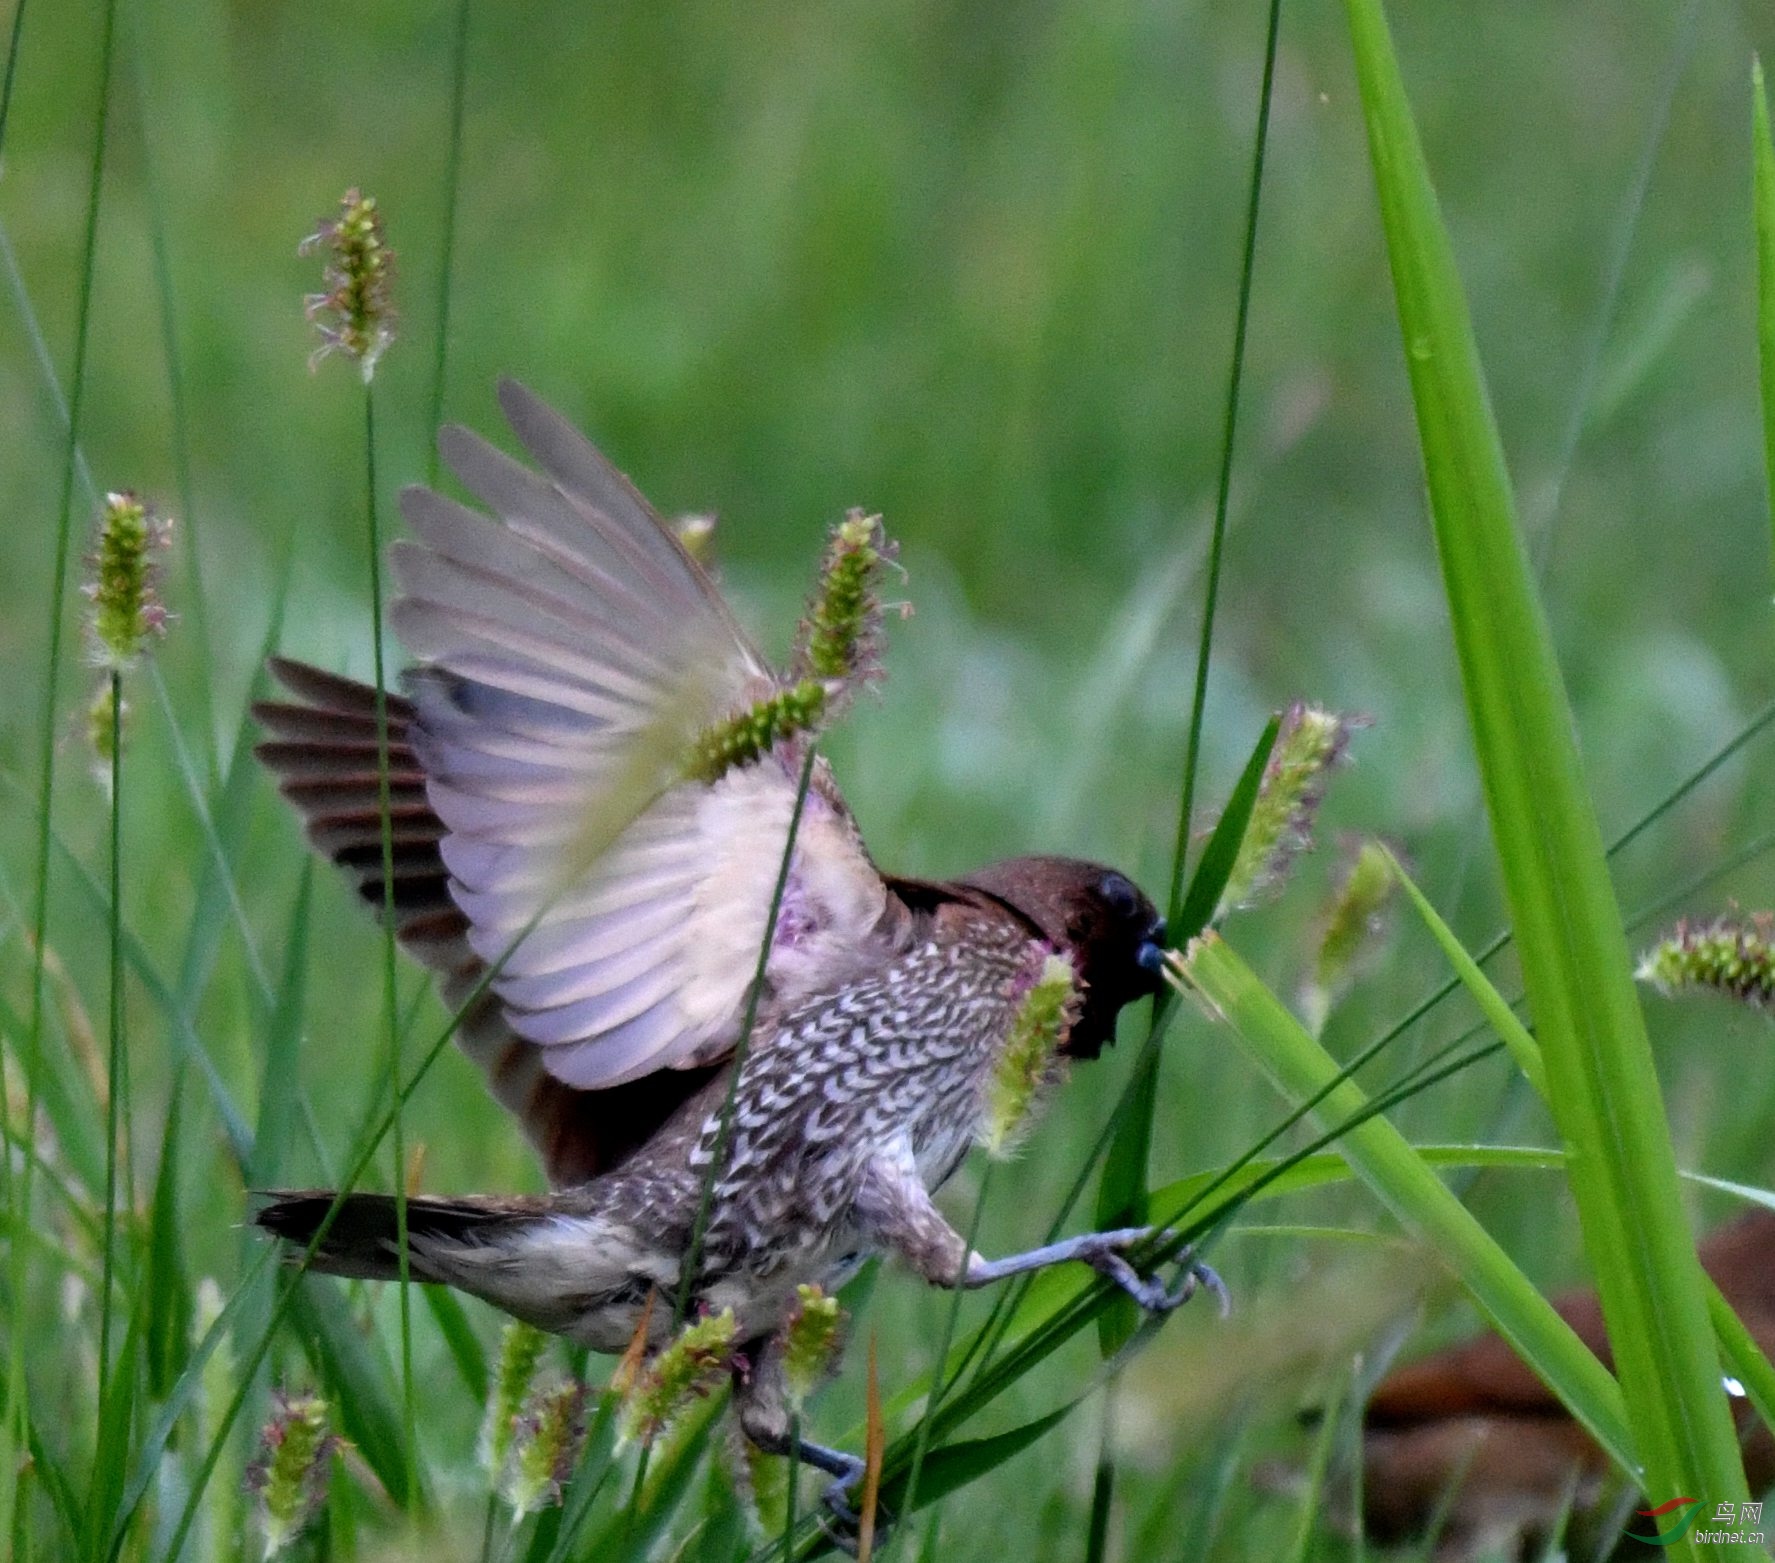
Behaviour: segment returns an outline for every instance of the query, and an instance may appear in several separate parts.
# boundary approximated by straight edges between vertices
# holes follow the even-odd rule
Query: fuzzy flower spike
[[[1330,1011],[1377,952],[1385,927],[1387,910],[1397,884],[1388,850],[1377,840],[1364,840],[1346,854],[1346,866],[1322,916],[1317,954],[1303,996],[1303,1009],[1310,1029],[1317,1036]]]
[[[1368,721],[1297,701],[1285,713],[1260,786],[1259,794],[1215,918],[1253,904],[1283,885],[1297,857],[1312,847],[1314,823],[1331,771],[1344,759],[1351,734]]]
[[[841,1348],[844,1315],[837,1300],[817,1284],[803,1283],[797,1287],[797,1303],[782,1331],[785,1393],[791,1410],[798,1415],[814,1392],[834,1368]]]
[[[127,491],[107,494],[100,516],[95,543],[89,557],[90,575],[82,590],[89,601],[88,628],[94,661],[112,672],[127,670],[137,662],[153,638],[163,634],[169,617],[158,596],[160,569],[156,558],[170,543],[170,522],[157,518],[138,496]]]
[[[1051,952],[1037,960],[1023,979],[1024,989],[1005,1042],[986,1085],[984,1122],[977,1138],[989,1155],[1000,1160],[1008,1158],[1045,1088],[1055,1077],[1059,1052],[1079,1014],[1081,994],[1070,959]]]
[[[1635,975],[1667,996],[1693,988],[1711,989],[1759,1009],[1775,1009],[1775,913],[1760,911],[1747,916],[1734,913],[1696,924],[1683,919],[1643,956]]]
[[[267,1559],[277,1556],[301,1535],[324,1501],[333,1456],[343,1441],[329,1431],[327,1401],[316,1395],[291,1396],[279,1391],[274,1397],[273,1414],[261,1432],[259,1459],[247,1470],[247,1486],[259,1496]]]
[[[395,255],[387,246],[382,218],[375,200],[352,188],[343,195],[338,216],[320,221],[315,232],[299,245],[299,255],[324,254],[323,291],[306,297],[305,311],[322,341],[310,359],[311,369],[334,352],[355,360],[366,383],[371,380],[380,357],[395,339],[398,318],[391,298]]]
[[[499,1480],[499,1493],[511,1510],[514,1526],[541,1508],[559,1504],[585,1441],[586,1386],[575,1380],[559,1382],[531,1393],[513,1424],[509,1450]]]
[[[720,1386],[728,1374],[736,1345],[737,1323],[731,1307],[686,1325],[672,1342],[660,1351],[632,1385],[622,1408],[618,1431],[623,1442],[650,1442],[658,1438],[697,1399],[707,1396]]]
[[[689,777],[712,785],[730,770],[750,765],[782,746],[822,731],[842,710],[857,688],[881,678],[882,626],[881,579],[894,566],[898,547],[886,539],[880,518],[853,509],[830,535],[816,589],[801,625],[789,680],[741,711],[707,728],[696,740],[685,768]]]
[[[532,1388],[549,1337],[533,1326],[515,1319],[503,1329],[498,1363],[490,1391],[477,1451],[484,1469],[497,1480],[501,1476],[511,1450],[513,1435]]]

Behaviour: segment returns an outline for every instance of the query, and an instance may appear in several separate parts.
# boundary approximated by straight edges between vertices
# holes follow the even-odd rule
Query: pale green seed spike
[[[1385,923],[1385,911],[1397,885],[1384,846],[1370,839],[1359,846],[1331,898],[1322,926],[1317,954],[1302,1002],[1309,1029],[1317,1036],[1333,1006],[1348,989],[1377,946]]]
[[[803,679],[791,687],[764,697],[745,710],[709,728],[694,741],[685,771],[688,778],[712,785],[732,770],[754,764],[783,743],[818,731],[828,711],[828,692],[826,686],[812,679]]]
[[[990,1156],[1000,1159],[1008,1157],[1043,1091],[1057,1073],[1058,1052],[1078,1014],[1080,996],[1070,958],[1049,953],[1041,962],[1021,1000],[986,1087],[984,1119],[977,1140]]]
[[[1248,825],[1216,913],[1216,921],[1233,910],[1250,905],[1283,884],[1297,855],[1311,848],[1313,824],[1324,794],[1329,772],[1344,758],[1351,733],[1365,722],[1298,701],[1285,713]]]
[[[365,196],[354,188],[345,192],[337,217],[319,222],[316,232],[302,242],[298,254],[324,254],[323,291],[306,297],[305,310],[322,343],[310,358],[310,369],[335,352],[356,362],[366,383],[372,379],[381,356],[395,340],[397,317],[392,298],[395,255],[387,246],[382,217],[374,198]]]
[[[111,783],[112,763],[120,745],[125,744],[130,729],[132,713],[128,700],[119,701],[114,710],[110,679],[105,679],[95,691],[86,711],[86,736],[94,758],[93,773],[100,785],[108,791]]]
[[[804,1283],[797,1287],[797,1305],[784,1329],[783,1358],[786,1393],[792,1411],[799,1413],[808,1399],[831,1372],[840,1350],[843,1313],[836,1298],[826,1294],[819,1285]]]
[[[584,1443],[586,1388],[577,1381],[565,1381],[533,1390],[515,1420],[499,1484],[500,1495],[510,1509],[514,1527],[526,1517],[546,1506],[559,1505]]]
[[[880,578],[893,561],[897,548],[887,541],[880,517],[854,509],[831,533],[817,587],[801,629],[794,665],[799,676],[835,683],[846,691],[875,676],[879,669],[882,613],[880,597]]]
[[[167,616],[157,594],[159,571],[156,557],[170,542],[170,523],[155,517],[144,502],[132,492],[108,493],[99,518],[95,543],[89,559],[91,573],[82,590],[89,601],[88,628],[94,659],[99,665],[118,672],[136,664],[152,638],[164,632]]]
[[[259,1459],[247,1470],[248,1486],[259,1495],[267,1559],[277,1556],[300,1536],[324,1502],[332,1458],[342,1442],[329,1431],[327,1401],[316,1395],[289,1396],[279,1391],[274,1397],[273,1413],[261,1433]]]
[[[716,1390],[728,1374],[737,1335],[737,1323],[731,1307],[685,1326],[673,1342],[662,1350],[638,1377],[625,1400],[619,1420],[620,1442],[651,1442],[659,1438],[693,1401]]]
[[[478,1443],[478,1454],[482,1467],[496,1480],[505,1468],[515,1425],[529,1394],[548,1338],[545,1333],[526,1323],[513,1320],[503,1330],[498,1364]]]
[[[1775,913],[1759,912],[1747,916],[1727,916],[1697,925],[1684,921],[1644,954],[1636,971],[1636,977],[1668,996],[1690,989],[1710,989],[1759,1009],[1775,1008]]]

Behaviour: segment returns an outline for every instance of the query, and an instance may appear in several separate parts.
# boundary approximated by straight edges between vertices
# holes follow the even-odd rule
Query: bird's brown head
[[[1049,856],[1028,856],[1001,861],[966,877],[962,882],[1005,906],[1060,952],[1070,955],[1085,992],[1084,1006],[1063,1050],[1070,1057],[1094,1058],[1113,1039],[1117,1015],[1125,1004],[1160,991],[1165,921],[1151,901],[1123,873],[1083,860]]]

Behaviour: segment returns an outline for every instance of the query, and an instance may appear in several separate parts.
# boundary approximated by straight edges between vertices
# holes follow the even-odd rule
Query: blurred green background
[[[786,644],[826,525],[854,503],[881,510],[902,545],[913,617],[892,629],[888,682],[831,743],[838,774],[879,861],[907,873],[948,873],[1014,850],[1070,851],[1118,862],[1159,891],[1169,868],[1222,416],[1263,37],[1262,8],[1062,0],[990,7],[891,0],[868,8],[683,3],[472,7],[445,413],[495,433],[494,377],[516,374],[583,424],[663,511],[716,510],[723,575],[766,646]],[[1770,20],[1751,8],[1596,0],[1559,6],[1396,7],[1395,32],[1462,265],[1524,516],[1539,555],[1605,831],[1612,833],[1686,774],[1771,694],[1769,527],[1759,445],[1749,199],[1749,61]],[[123,1],[99,237],[82,446],[98,486],[140,488],[179,519],[163,667],[178,731],[203,784],[233,749],[262,643],[281,598],[286,651],[367,677],[360,396],[341,363],[310,371],[301,299],[319,272],[295,247],[353,183],[378,196],[399,258],[403,330],[378,379],[381,500],[428,474],[454,6]],[[1285,10],[1202,790],[1221,798],[1270,710],[1299,695],[1372,716],[1321,830],[1384,833],[1471,943],[1500,917],[1450,651],[1340,8],[1317,0]],[[0,304],[0,511],[7,523],[0,596],[3,966],[10,1011],[25,1011],[36,745],[63,430],[37,345],[68,375],[97,90],[98,4],[31,8],[6,133],[0,212],[18,280]],[[1240,1297],[1250,1372],[1227,1383],[1211,1316],[1180,1318],[1119,1397],[1121,1556],[1191,1525],[1229,1448],[1291,1447],[1285,1418],[1317,1385],[1278,1344],[1295,1288],[1337,1302],[1348,1244],[1233,1238],[1214,1256]],[[250,1117],[263,1066],[254,964],[277,973],[303,855],[293,824],[261,778],[236,876],[250,942],[204,887],[207,851],[164,712],[140,682],[127,790],[128,922],[166,972],[186,965],[193,922],[213,923],[219,958],[194,995],[194,1028]],[[1685,1164],[1767,1183],[1775,1059],[1754,1016],[1650,1002]],[[341,1156],[377,1087],[378,944],[332,877],[318,882],[304,1066],[321,1135]],[[1028,1557],[1077,1556],[1100,1414],[1094,1405],[945,1516],[958,1556],[987,1537]],[[1168,1047],[1154,1163],[1161,1178],[1228,1160],[1281,1110],[1220,1034],[1191,1017]],[[1753,749],[1619,861],[1624,905],[1640,907],[1756,836],[1775,805],[1766,754]],[[462,1061],[438,1067],[409,1118],[435,1190],[534,1186],[529,1157]],[[1129,1047],[1077,1080],[987,1209],[989,1252],[1037,1238],[1126,1075]],[[196,1094],[180,1199],[188,1264],[227,1281],[240,1265],[242,1192],[218,1154],[215,1117]],[[1421,1139],[1546,1135],[1495,1064],[1411,1104],[1401,1119]],[[52,881],[59,1037],[104,1003],[102,921],[64,861]],[[1559,1280],[1577,1266],[1570,1216],[1518,1176],[1475,1185],[1476,1207],[1536,1273]],[[97,874],[106,813],[80,738],[88,681],[69,637],[55,828]],[[1280,904],[1242,920],[1233,935],[1284,992],[1296,986],[1335,852],[1323,849]],[[1354,1048],[1442,978],[1414,926],[1330,1026],[1333,1046]],[[889,1386],[927,1368],[945,1301],[889,1274],[869,1305]],[[130,1002],[139,1156],[149,1169],[170,1077],[167,1019],[135,989]],[[428,1457],[466,1463],[480,1409],[435,1369],[444,1348],[420,1314]],[[1213,1546],[1254,1557],[1290,1513],[1246,1489],[1239,1452]],[[1360,1198],[1289,1206],[1286,1218],[1385,1228]],[[1085,1341],[1020,1407],[1041,1410],[1092,1361]],[[1759,863],[1696,903],[1773,899]],[[818,1414],[837,1435],[859,1401],[853,1370]],[[1449,1005],[1406,1048],[1446,1039],[1471,1018]],[[1359,1343],[1327,1328],[1327,1374]],[[284,1180],[322,1175],[298,1146]]]

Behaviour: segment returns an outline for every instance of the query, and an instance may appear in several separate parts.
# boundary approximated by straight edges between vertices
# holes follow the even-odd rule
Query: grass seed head
[[[355,360],[366,383],[372,378],[380,358],[395,339],[398,318],[392,299],[395,254],[387,245],[382,217],[375,200],[352,188],[342,197],[338,216],[320,221],[314,234],[303,240],[297,253],[324,255],[323,291],[305,297],[305,311],[321,340],[310,360],[311,369],[326,357],[336,353]]]
[[[267,1559],[277,1556],[298,1538],[324,1502],[333,1456],[343,1441],[329,1430],[328,1403],[318,1395],[291,1395],[279,1390],[274,1396],[272,1415],[261,1431],[258,1459],[247,1469],[247,1486],[259,1496]]]
[[[1775,1007],[1775,913],[1762,911],[1746,915],[1734,913],[1703,922],[1682,921],[1644,954],[1636,971],[1636,977],[1669,997],[1687,989],[1712,989],[1761,1010]]]
[[[1005,1042],[987,1082],[984,1119],[978,1138],[986,1153],[1000,1160],[1009,1156],[1043,1092],[1057,1075],[1059,1053],[1080,1012],[1082,996],[1070,958],[1049,952],[1039,957],[1023,980],[1023,991]]]
[[[170,543],[171,523],[156,516],[140,497],[129,491],[107,493],[99,518],[94,545],[88,557],[89,575],[82,589],[89,602],[88,631],[95,663],[111,671],[123,671],[135,665],[153,638],[164,634],[168,616],[158,594],[160,568],[157,557]]]
[[[566,1380],[530,1391],[511,1429],[509,1450],[499,1479],[499,1493],[512,1512],[514,1526],[539,1509],[559,1504],[585,1441],[586,1386],[577,1380]]]
[[[835,1297],[828,1295],[819,1285],[804,1283],[797,1287],[797,1303],[783,1330],[783,1361],[787,1399],[792,1410],[798,1414],[808,1399],[834,1369],[839,1355],[844,1314]]]
[[[504,1469],[511,1448],[514,1428],[530,1393],[548,1337],[534,1326],[515,1320],[506,1325],[501,1338],[500,1353],[480,1435],[477,1453],[484,1468],[496,1479]]]
[[[639,1376],[624,1401],[619,1426],[623,1442],[651,1442],[661,1436],[692,1402],[713,1392],[728,1375],[736,1343],[737,1323],[731,1307],[686,1325],[671,1344],[663,1348]]]
[[[1284,715],[1243,840],[1215,917],[1250,905],[1282,887],[1298,855],[1312,848],[1314,820],[1323,800],[1330,772],[1344,759],[1351,734],[1367,720],[1355,718],[1297,701]]]

